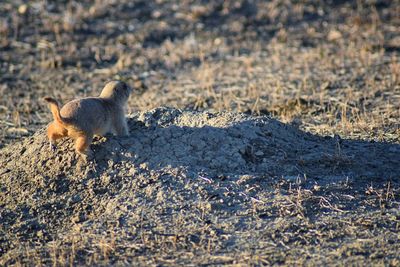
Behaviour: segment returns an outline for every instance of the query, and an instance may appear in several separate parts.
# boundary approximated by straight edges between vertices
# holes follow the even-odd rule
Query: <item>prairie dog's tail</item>
[[[58,121],[58,122],[63,124],[64,122],[61,117],[60,112],[59,105],[58,107],[58,102],[54,99],[50,97],[44,97],[43,99],[47,102],[49,103],[51,112],[52,112],[54,120]]]

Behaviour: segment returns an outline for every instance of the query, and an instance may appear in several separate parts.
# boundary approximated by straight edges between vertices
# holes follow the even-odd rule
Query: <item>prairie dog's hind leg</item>
[[[75,149],[78,154],[82,156],[85,160],[94,158],[93,157],[93,153],[90,148],[90,144],[91,144],[93,138],[93,134],[85,134],[87,135],[81,134],[83,135],[78,136],[75,141]]]
[[[53,151],[57,150],[56,149],[56,142],[57,140],[67,136],[68,132],[63,126],[56,122],[53,122],[48,126],[47,133],[49,140],[50,149]]]

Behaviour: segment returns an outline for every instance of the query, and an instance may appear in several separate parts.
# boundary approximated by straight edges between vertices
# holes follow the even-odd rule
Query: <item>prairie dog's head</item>
[[[106,98],[111,99],[116,102],[122,104],[123,104],[127,101],[132,90],[125,82],[119,81],[109,81],[105,86],[102,91],[100,95],[101,98]]]

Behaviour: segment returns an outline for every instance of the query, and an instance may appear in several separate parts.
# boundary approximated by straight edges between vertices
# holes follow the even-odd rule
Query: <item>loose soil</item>
[[[58,266],[71,265],[171,265],[326,265],[400,265],[400,57],[400,0],[344,1],[259,1],[255,0],[209,1],[110,1],[16,1],[0,2],[0,208],[0,265]],[[44,131],[52,116],[42,98],[48,94],[63,103],[79,97],[98,95],[105,83],[112,79],[124,80],[136,90],[128,104],[130,136],[121,138],[113,136],[96,137],[92,146],[96,156],[93,161],[86,163],[75,156],[72,140],[64,139],[55,153],[51,151]]]

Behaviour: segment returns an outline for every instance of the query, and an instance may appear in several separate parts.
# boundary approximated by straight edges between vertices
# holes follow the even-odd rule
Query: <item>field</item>
[[[173,1],[111,1],[71,1],[1,1],[0,7],[0,141],[0,265],[31,266],[97,265],[184,266],[232,265],[243,266],[276,265],[400,265],[400,0],[336,1],[303,0]],[[75,98],[98,95],[106,82],[114,79],[124,80],[135,90],[128,103],[129,137],[96,137],[92,146],[96,158],[86,164],[75,155],[71,140],[63,140],[56,153],[49,150],[44,128],[53,118],[42,98],[50,95],[63,104]]]

